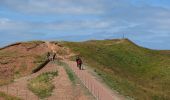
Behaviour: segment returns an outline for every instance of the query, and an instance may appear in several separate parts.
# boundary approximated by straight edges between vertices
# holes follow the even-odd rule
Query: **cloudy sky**
[[[130,39],[139,45],[153,49],[170,49],[170,0],[0,0],[0,47],[17,41],[40,40],[58,40],[81,41],[93,39],[102,39],[121,38],[124,33],[125,37]]]

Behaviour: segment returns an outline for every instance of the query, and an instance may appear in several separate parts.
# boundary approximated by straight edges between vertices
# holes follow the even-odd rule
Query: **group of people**
[[[81,70],[83,70],[82,63],[83,63],[81,58],[79,57],[76,58],[77,67]]]
[[[56,53],[54,52],[47,52],[47,59],[51,60],[49,61],[54,61],[56,56]]]

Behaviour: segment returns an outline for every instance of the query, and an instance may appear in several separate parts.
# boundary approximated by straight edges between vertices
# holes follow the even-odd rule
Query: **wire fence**
[[[102,84],[95,79],[96,78],[92,76],[85,70],[79,70],[79,68],[77,68],[75,63],[73,62],[69,62],[69,65],[70,67],[79,78],[85,86],[92,94],[97,100],[114,100],[114,99],[111,93],[107,90],[106,91],[106,87],[105,89]]]
[[[29,91],[30,90],[25,89],[25,90],[18,87],[20,86],[14,85],[10,86],[12,85],[7,85],[2,87],[1,86],[0,91],[6,93],[7,95],[11,95],[25,100],[40,100],[40,98]]]
[[[99,82],[91,75],[85,70],[79,70],[79,69],[74,62],[70,62],[68,61],[65,63],[69,64],[70,68],[73,70],[77,77],[81,80],[84,85],[92,94],[97,100],[114,100],[114,99],[111,93]],[[7,86],[0,87],[0,91],[5,93],[11,95],[18,97],[24,100],[41,100],[40,98],[27,89],[23,89],[19,88],[21,86],[13,85],[5,85]],[[69,96],[65,95],[63,96],[56,96],[55,99],[42,99],[45,100],[74,100]],[[77,98],[80,94],[77,93],[72,96],[77,96]],[[84,100],[82,99],[73,99],[75,100]],[[70,63],[67,63],[68,62]]]
[[[18,87],[20,86],[14,85],[7,85],[5,86],[4,86],[0,88],[0,92],[4,92],[5,94],[17,97],[23,100],[87,100],[85,99],[77,99],[80,97],[80,93],[79,92],[75,93],[72,95],[71,96],[66,94],[63,96],[64,95],[59,95],[57,93],[55,97],[55,93],[53,97],[54,98],[48,98],[42,99],[34,94],[30,91],[27,89],[22,89]],[[60,94],[63,92],[62,90],[57,92],[59,93]],[[78,91],[80,91],[79,89]],[[58,92],[62,92],[60,93]],[[0,99],[1,100],[1,97]]]
[[[36,95],[31,91],[28,89],[27,84],[24,84],[26,83],[22,81],[28,81],[31,77],[31,76],[28,77],[24,77],[18,81],[15,82],[11,84],[5,85],[1,87],[0,88],[0,92],[4,92],[5,94],[14,96],[19,98],[23,100],[41,100],[41,98]],[[78,98],[81,96],[80,92],[77,91],[82,91],[80,89],[79,87],[78,90],[76,90],[71,94],[73,95],[68,95],[64,93],[66,92],[63,92],[63,89],[59,89],[58,88],[57,93],[54,94],[53,92],[52,95],[49,97],[42,100],[88,100],[83,98]],[[44,71],[40,72],[37,73],[33,74],[32,74],[32,78],[33,78],[44,72]],[[43,69],[46,73],[47,72],[51,70]],[[50,65],[54,67],[55,67],[55,64]],[[54,84],[57,84],[57,82],[54,82]],[[1,97],[0,99],[1,100]]]

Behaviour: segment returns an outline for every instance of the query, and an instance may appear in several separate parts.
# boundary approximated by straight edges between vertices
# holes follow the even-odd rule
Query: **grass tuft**
[[[2,92],[0,92],[0,99],[3,98],[5,100],[23,100],[21,99],[20,98],[9,95],[6,94]]]
[[[70,80],[73,84],[74,86],[76,83],[76,76],[72,70],[67,63],[61,61],[57,61],[57,63],[59,66],[63,66],[66,71],[67,74]]]
[[[34,94],[38,96],[42,99],[50,96],[54,88],[55,88],[53,84],[52,83],[52,79],[59,74],[58,73],[57,71],[54,72],[48,72],[44,73],[29,81],[28,86],[28,87]]]

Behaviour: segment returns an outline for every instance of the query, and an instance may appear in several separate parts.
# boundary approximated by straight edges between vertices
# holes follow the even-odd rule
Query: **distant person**
[[[82,69],[82,61],[80,57],[77,57],[76,61],[77,63],[77,68],[78,66],[81,71]]]
[[[79,57],[76,58],[77,67],[79,67],[78,62],[78,60],[81,58]]]
[[[52,59],[54,62],[56,55],[56,53],[53,53],[53,57]]]
[[[50,52],[47,52],[47,59],[50,60]]]
[[[49,58],[51,62],[53,59],[53,53],[54,52],[50,51],[50,55]]]

